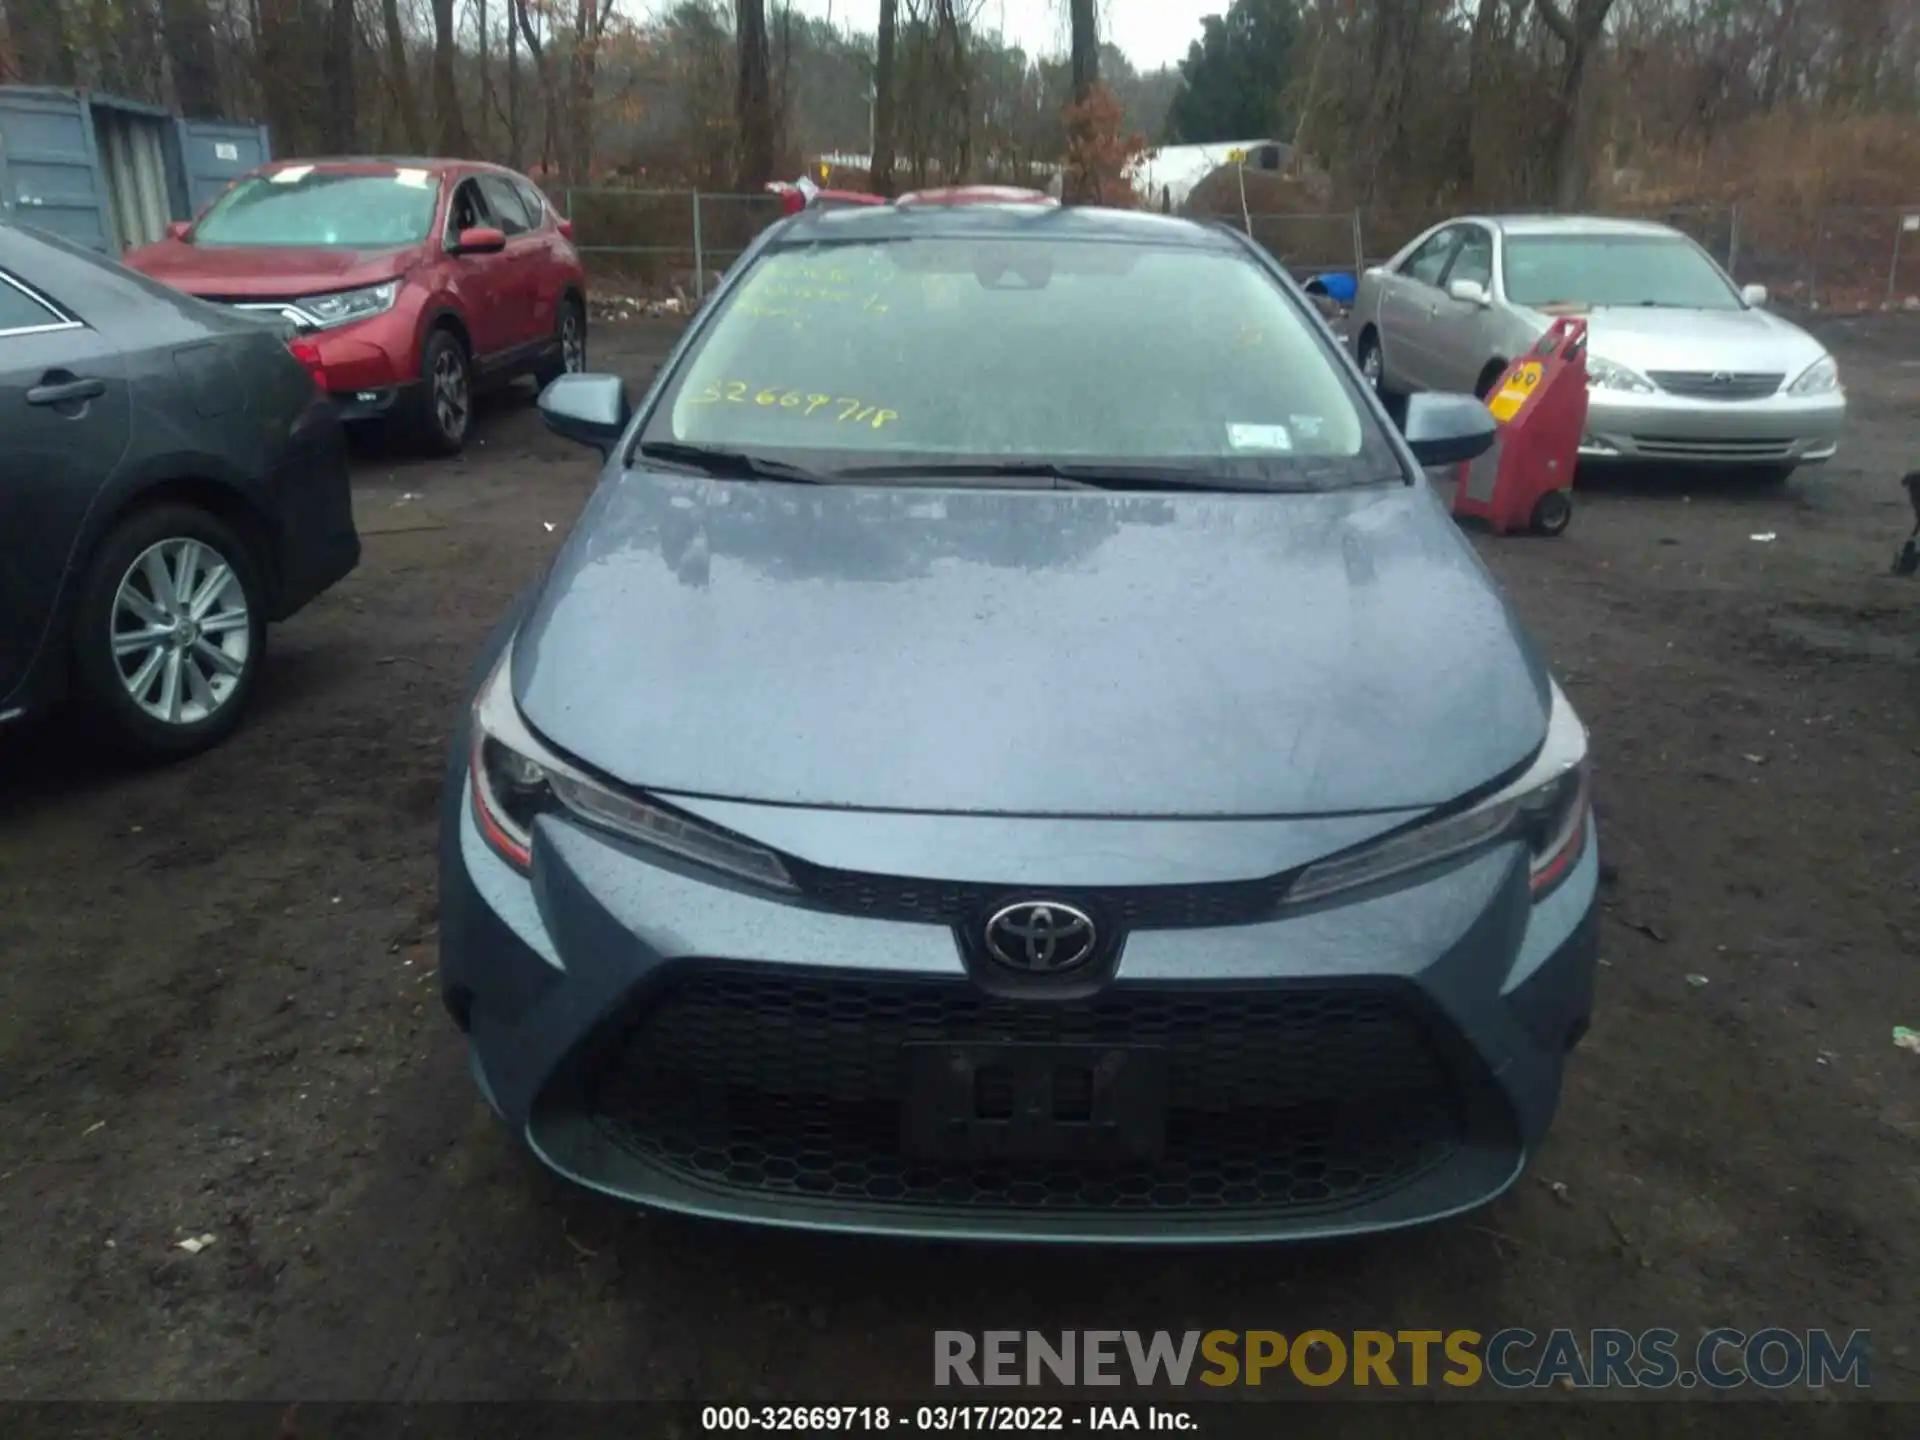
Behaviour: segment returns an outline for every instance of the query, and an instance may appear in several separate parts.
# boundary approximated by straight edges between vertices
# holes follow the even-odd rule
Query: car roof
[[[1507,235],[1539,236],[1568,235],[1669,237],[1679,233],[1669,226],[1649,221],[1602,216],[1516,213],[1462,218],[1485,220]]]
[[[866,240],[883,241],[922,236],[1036,238],[1087,242],[1110,241],[1179,246],[1212,251],[1234,251],[1241,245],[1233,231],[1183,218],[1089,206],[1051,207],[1024,201],[1009,203],[979,202],[963,204],[866,206],[798,212],[780,236],[781,243]]]
[[[268,174],[291,168],[311,169],[320,171],[347,172],[366,168],[389,167],[423,170],[438,176],[455,171],[481,171],[522,178],[516,172],[489,162],[449,158],[394,155],[368,155],[364,156],[336,156],[274,160],[261,166],[253,173]]]
[[[1044,192],[1033,188],[992,185],[963,185],[931,188],[913,191],[899,197],[897,203],[904,205],[922,204],[947,205],[1007,203],[1057,205],[1058,201]]]

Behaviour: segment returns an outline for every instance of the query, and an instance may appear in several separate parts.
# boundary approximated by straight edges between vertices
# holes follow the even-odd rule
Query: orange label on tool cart
[[[1501,388],[1488,402],[1488,407],[1498,421],[1505,422],[1511,420],[1543,378],[1545,368],[1538,362],[1529,361],[1515,369],[1505,381]]]

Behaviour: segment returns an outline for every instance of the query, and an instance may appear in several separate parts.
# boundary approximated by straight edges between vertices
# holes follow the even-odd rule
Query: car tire
[[[1362,335],[1359,346],[1358,363],[1364,376],[1395,426],[1404,428],[1406,414],[1407,396],[1390,387],[1385,378],[1383,352],[1377,332],[1370,327]]]
[[[1573,504],[1570,493],[1565,490],[1550,490],[1539,496],[1531,513],[1529,522],[1532,533],[1545,537],[1556,537],[1568,530],[1573,514]]]
[[[420,446],[430,454],[446,456],[458,454],[463,449],[472,424],[474,390],[470,359],[460,339],[448,329],[432,331],[423,349],[419,395],[412,426]]]
[[[1359,367],[1378,397],[1385,401],[1395,395],[1385,378],[1383,352],[1377,332],[1370,327],[1361,336],[1357,356]]]
[[[541,362],[534,372],[538,387],[542,390],[555,379],[565,374],[580,373],[585,370],[587,357],[587,319],[584,307],[577,298],[569,297],[561,301],[556,318],[555,343],[556,353]]]
[[[135,512],[118,523],[95,552],[80,585],[69,641],[75,695],[85,724],[110,748],[145,759],[178,759],[204,751],[228,737],[240,722],[265,655],[267,597],[257,551],[235,528],[208,512],[188,505],[165,504]],[[178,595],[182,579],[188,580],[186,601]]]

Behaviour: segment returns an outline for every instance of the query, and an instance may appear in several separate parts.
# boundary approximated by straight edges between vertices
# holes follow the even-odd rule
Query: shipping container
[[[129,248],[161,239],[169,222],[190,220],[235,177],[271,159],[270,133],[263,124],[186,120],[158,107],[92,92],[41,87],[0,86],[0,214],[116,255]]]

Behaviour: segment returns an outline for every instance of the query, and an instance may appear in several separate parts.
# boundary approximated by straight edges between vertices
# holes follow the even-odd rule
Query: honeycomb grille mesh
[[[697,972],[654,1005],[589,1088],[589,1107],[602,1131],[624,1149],[687,1178],[728,1189],[840,1203],[1052,1211],[1260,1213],[1342,1208],[1408,1181],[1449,1159],[1464,1142],[1460,1104],[1422,1022],[1387,990],[1359,988],[1182,991],[1119,990],[1082,1003],[1023,1003],[987,996],[960,982],[801,978],[719,966]],[[901,1153],[901,1112],[906,1046],[925,1043],[1164,1046],[1169,1086],[1166,1149],[1156,1161],[1117,1163],[927,1162]]]

